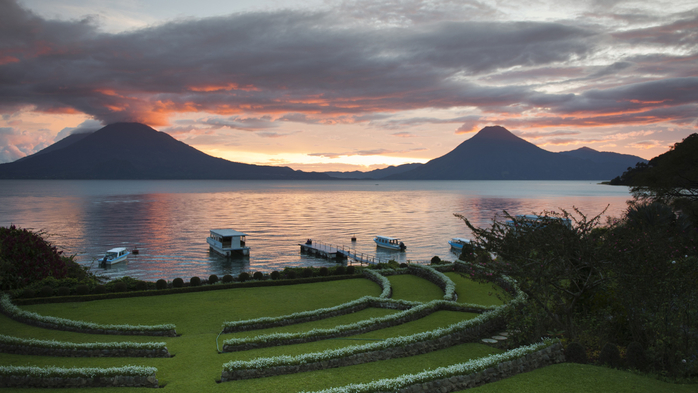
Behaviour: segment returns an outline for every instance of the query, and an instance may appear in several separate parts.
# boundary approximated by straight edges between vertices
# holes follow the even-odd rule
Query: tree
[[[474,236],[475,247],[496,255],[496,259],[480,263],[492,271],[495,276],[508,276],[516,280],[520,288],[534,304],[528,313],[538,313],[536,323],[543,328],[562,330],[571,337],[575,335],[575,314],[583,310],[587,301],[595,290],[607,281],[606,271],[608,263],[603,257],[603,247],[596,230],[602,213],[590,219],[575,208],[576,217],[563,210],[561,213],[545,212],[536,215],[537,219],[532,220],[530,216],[512,216],[504,212],[507,221],[494,220],[490,229],[475,228],[466,217],[456,214],[471,230]]]

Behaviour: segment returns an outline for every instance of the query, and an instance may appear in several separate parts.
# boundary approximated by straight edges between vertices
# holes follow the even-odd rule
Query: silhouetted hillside
[[[33,155],[11,163],[0,164],[0,178],[31,179],[267,179],[279,180],[300,179],[330,179],[327,175],[297,171],[284,167],[262,166],[237,163],[210,156],[184,143],[178,141],[167,134],[138,123],[115,123],[107,126],[93,133],[73,135]]]
[[[343,172],[323,172],[326,174],[334,178],[349,179],[382,179],[389,176],[402,173],[416,168],[424,164],[416,163],[410,163],[397,166],[389,166],[385,168],[364,172],[359,171]]]
[[[387,179],[404,180],[609,180],[625,169],[628,165],[614,162],[610,159],[603,162],[580,156],[587,154],[597,156],[587,150],[562,153],[553,153],[540,148],[516,136],[501,126],[490,126],[485,128],[447,154],[410,171],[387,177]]]

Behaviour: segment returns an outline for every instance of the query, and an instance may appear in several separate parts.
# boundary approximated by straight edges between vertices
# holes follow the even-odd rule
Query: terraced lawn
[[[425,279],[413,275],[406,274],[402,275],[387,276],[393,289],[392,298],[412,301],[427,302],[432,300],[443,299],[444,293],[437,285]]]

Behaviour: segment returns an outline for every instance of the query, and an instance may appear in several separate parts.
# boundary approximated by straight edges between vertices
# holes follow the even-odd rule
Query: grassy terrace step
[[[410,301],[427,302],[434,300],[439,300],[443,299],[444,293],[437,285],[423,278],[408,274],[387,276],[393,290],[392,299],[401,299]]]
[[[458,295],[457,303],[467,303],[478,304],[486,306],[498,306],[504,303],[499,297],[509,300],[510,296],[503,290],[499,287],[490,283],[480,283],[466,278],[456,272],[443,273],[452,280],[456,285],[456,292]]]

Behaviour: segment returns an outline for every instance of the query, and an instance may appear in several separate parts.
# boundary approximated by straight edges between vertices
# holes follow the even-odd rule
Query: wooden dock
[[[363,253],[359,253],[343,246],[341,247],[316,241],[309,242],[299,244],[302,253],[304,253],[328,259],[341,260],[349,259],[362,264],[370,264],[381,263],[381,260],[372,255]]]

